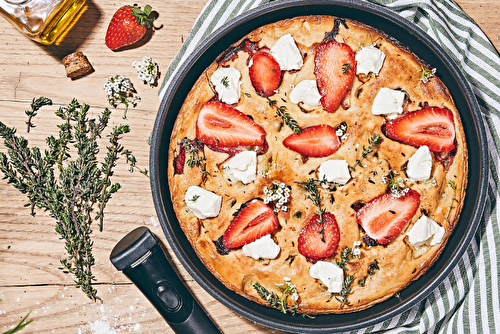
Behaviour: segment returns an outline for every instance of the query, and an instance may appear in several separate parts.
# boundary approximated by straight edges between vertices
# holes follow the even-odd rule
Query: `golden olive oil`
[[[26,36],[42,44],[52,44],[64,33],[66,29],[70,28],[73,20],[78,17],[78,15],[85,3],[85,0],[0,0],[0,13],[4,16]]]

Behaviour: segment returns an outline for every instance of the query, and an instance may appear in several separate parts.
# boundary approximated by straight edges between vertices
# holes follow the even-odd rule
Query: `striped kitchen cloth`
[[[485,35],[469,16],[465,14],[453,0],[364,0],[384,6],[417,25],[437,41],[452,58],[467,78],[480,105],[486,132],[490,157],[490,171],[488,196],[482,220],[477,232],[470,245],[459,262],[446,279],[424,300],[399,316],[353,333],[474,333],[498,333],[500,329],[500,303],[498,258],[500,258],[500,235],[498,219],[500,212],[497,202],[499,197],[500,105],[500,55]],[[183,62],[202,40],[227,21],[248,10],[268,2],[268,0],[209,0],[199,16],[179,52],[173,60],[166,72],[159,94],[161,99],[172,77]]]

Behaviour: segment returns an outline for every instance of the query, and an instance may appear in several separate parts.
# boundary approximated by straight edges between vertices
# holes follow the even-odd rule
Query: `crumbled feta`
[[[301,103],[304,108],[308,110],[312,110],[320,105],[321,96],[318,90],[316,80],[303,80],[294,87],[290,93],[289,97],[291,102],[297,104]]]
[[[348,164],[346,160],[327,160],[321,164],[318,170],[318,178],[320,181],[325,180],[328,182],[333,182],[341,185],[345,184],[349,181],[351,177]]]
[[[417,149],[417,151],[409,158],[406,172],[409,178],[415,181],[422,181],[430,179],[433,162],[432,156],[428,146],[422,146]]]
[[[291,34],[287,34],[281,37],[274,45],[270,50],[271,55],[273,56],[280,66],[281,70],[285,71],[288,70],[297,70],[301,68],[303,64],[303,59],[301,54]]]
[[[255,151],[244,151],[237,154],[223,164],[223,169],[228,178],[229,178],[233,181],[240,181],[245,184],[248,184],[256,179],[257,161],[257,155]]]
[[[356,69],[357,74],[368,74],[371,72],[378,75],[383,65],[386,56],[384,52],[377,48],[373,46],[366,47],[361,47],[359,51],[356,54],[355,59],[357,63]]]
[[[344,273],[342,269],[335,264],[330,262],[323,261],[319,261],[311,266],[309,273],[312,278],[318,279],[328,288],[328,292],[335,293],[339,293],[342,289],[342,285],[344,278]]]
[[[222,201],[222,197],[212,192],[206,190],[198,186],[190,186],[187,190],[185,194],[185,202],[188,208],[200,219],[210,218],[218,216],[220,211]]]
[[[424,245],[432,246],[437,244],[441,242],[443,238],[445,233],[445,229],[432,219],[426,216],[427,215],[422,215],[415,223],[412,227],[407,233],[409,243],[414,247],[418,247]]]
[[[220,101],[229,104],[233,104],[238,102],[240,98],[241,92],[240,86],[242,82],[240,81],[241,75],[240,71],[234,68],[228,67],[221,67],[216,70],[212,75],[210,80],[219,96]]]
[[[403,105],[405,98],[405,93],[400,90],[394,90],[389,88],[383,87],[379,91],[374,100],[372,106],[372,113],[375,115],[395,115],[403,113]]]
[[[275,259],[278,255],[280,251],[280,247],[275,243],[270,234],[267,234],[259,239],[242,247],[243,254],[256,260],[260,258],[265,259]]]

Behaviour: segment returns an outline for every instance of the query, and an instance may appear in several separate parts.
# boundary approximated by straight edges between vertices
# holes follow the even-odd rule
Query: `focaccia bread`
[[[425,273],[440,255],[459,217],[465,195],[468,168],[466,140],[458,111],[448,90],[433,69],[403,45],[385,33],[353,20],[318,15],[292,18],[263,26],[229,47],[202,73],[185,100],[174,125],[169,147],[168,174],[170,194],[179,223],[202,262],[228,288],[258,303],[293,312],[312,314],[341,313],[360,311],[389,298]]]

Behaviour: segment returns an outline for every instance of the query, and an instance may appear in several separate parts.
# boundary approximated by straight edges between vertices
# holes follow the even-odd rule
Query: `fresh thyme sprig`
[[[299,305],[296,299],[292,305],[288,305],[287,300],[289,297],[293,299],[297,292],[295,286],[290,283],[290,282],[285,280],[285,284],[278,285],[281,292],[280,296],[274,293],[269,291],[257,282],[253,286],[260,298],[264,299],[270,306],[274,308],[279,310],[285,314],[289,312],[293,315],[295,315]]]
[[[99,141],[108,124],[111,112],[106,108],[97,119],[90,119],[88,114],[89,106],[74,99],[69,105],[59,108],[55,114],[64,121],[58,126],[59,132],[58,138],[51,136],[46,139],[48,149],[43,152],[37,147],[29,147],[27,139],[17,135],[15,130],[0,122],[0,134],[9,153],[0,153],[0,170],[4,173],[4,178],[22,193],[27,195],[31,209],[31,214],[35,215],[35,208],[47,210],[56,221],[55,230],[65,242],[66,255],[61,261],[61,269],[74,275],[76,285],[93,300],[97,299],[97,291],[92,285],[94,278],[92,271],[95,259],[92,253],[91,224],[94,220],[100,220],[101,229],[104,216],[104,209],[111,196],[120,189],[120,184],[111,182],[113,171],[120,154],[124,148],[119,143],[122,135],[130,131],[128,125],[119,125],[113,128],[110,134],[106,157],[100,163],[97,158],[99,150]],[[70,156],[70,143],[77,153]],[[94,211],[98,212],[94,218]]]
[[[297,134],[301,132],[301,130],[296,120],[292,118],[292,116],[287,112],[286,111],[286,106],[278,106],[277,104],[277,100],[273,100],[268,97],[266,97],[268,101],[269,106],[272,107],[276,107],[276,113],[285,123],[293,132]]]
[[[361,159],[367,158],[368,154],[372,153],[374,148],[380,145],[382,138],[380,134],[375,134],[377,135],[372,135],[368,140],[368,147],[365,147],[365,145],[363,145],[363,150],[360,158],[356,160],[356,165],[363,167],[361,163]],[[350,169],[355,170],[355,166]]]
[[[205,159],[203,152],[200,147],[203,147],[203,142],[196,139],[192,140],[185,138],[181,140],[181,144],[189,156],[187,163],[188,167],[199,167],[204,163]]]
[[[321,234],[321,241],[325,243],[324,226],[324,220],[323,215],[326,210],[321,208],[321,195],[318,186],[322,184],[327,181],[318,180],[311,178],[304,182],[295,182],[305,187],[305,190],[309,193],[306,195],[306,199],[310,199],[317,208],[317,211],[315,212],[319,217],[316,221],[321,225],[322,229],[318,232]]]
[[[346,265],[347,262],[349,262],[351,253],[351,249],[349,247],[345,246],[340,253],[340,260],[336,260],[336,264],[341,268],[344,270],[347,270]]]
[[[421,64],[422,73],[421,77],[418,79],[424,83],[427,83],[429,80],[429,78],[433,77],[436,72],[436,68],[434,68],[430,70],[425,69]]]
[[[229,88],[229,85],[228,76],[224,76],[221,80],[221,82],[223,85],[223,86],[227,88],[228,86]]]
[[[351,286],[353,279],[353,275],[347,275],[344,280],[342,284],[342,289],[339,293],[339,294],[338,298],[337,295],[335,298],[339,301],[341,302],[340,308],[344,305],[349,305],[350,303],[347,297],[351,291],[352,290]]]
[[[342,72],[344,75],[348,74],[351,69],[352,71],[352,67],[351,64],[347,63],[345,63],[342,68]]]
[[[52,105],[52,100],[43,96],[36,99],[34,98],[30,104],[31,110],[26,110],[25,112],[28,117],[28,120],[26,121],[27,127],[27,132],[29,133],[31,128],[36,126],[31,122],[31,119],[37,115],[37,111],[42,107],[46,105]]]
[[[310,199],[313,203],[315,206],[320,207],[321,205],[321,199],[320,192],[318,188],[320,181],[312,178],[311,178],[304,182],[296,182],[299,184],[303,186],[308,193],[308,194],[305,199]]]
[[[132,172],[136,169],[142,174],[148,177],[149,178],[148,170],[145,168],[141,168],[138,166],[137,165],[137,161],[135,157],[130,150],[124,150],[121,154],[125,156],[126,158],[127,163],[129,163],[129,171]]]
[[[21,330],[32,322],[34,319],[27,321],[26,320],[31,313],[31,311],[29,311],[27,315],[22,318],[16,326],[5,332],[2,334],[11,334],[17,332]]]
[[[447,183],[447,184],[454,192],[453,199],[452,197],[452,202],[449,207],[449,211],[445,220],[449,222],[449,218],[451,214],[451,212],[455,207],[453,204],[453,202],[458,202],[456,195],[457,186],[455,182],[453,180],[449,180]]]

